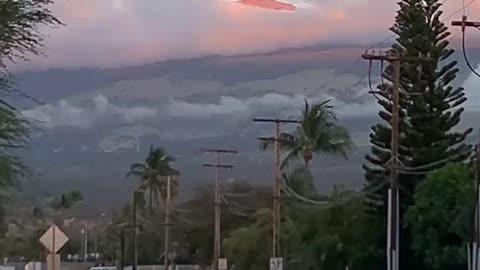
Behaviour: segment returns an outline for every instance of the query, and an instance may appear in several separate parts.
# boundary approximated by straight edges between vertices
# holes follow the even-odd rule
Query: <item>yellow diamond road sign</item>
[[[53,225],[40,237],[39,241],[49,252],[53,253],[57,253],[66,243],[69,239],[68,238],[63,231],[55,225]]]

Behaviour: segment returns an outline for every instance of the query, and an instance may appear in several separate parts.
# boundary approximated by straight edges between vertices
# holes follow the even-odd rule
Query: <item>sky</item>
[[[394,1],[376,0],[239,0],[165,0],[159,1],[143,0],[57,0],[53,11],[67,26],[56,29],[47,29],[46,50],[48,56],[34,59],[28,67],[50,67],[105,66],[130,65],[161,60],[193,57],[211,54],[237,55],[246,53],[265,52],[285,47],[292,47],[331,42],[371,42],[381,40],[390,35],[386,30],[391,25],[397,8]],[[80,107],[63,100],[55,104],[36,108],[25,112],[28,116],[44,123],[49,127],[70,126],[81,128],[90,128],[101,119],[116,118],[124,123],[148,121],[163,114],[173,119],[188,119],[198,117],[206,119],[221,117],[229,118],[233,115],[240,116],[240,120],[249,119],[258,106],[281,106],[275,110],[286,110],[288,114],[300,110],[304,96],[291,97],[267,94],[243,100],[227,96],[221,97],[217,104],[193,104],[180,100],[171,100],[161,109],[141,106],[124,108],[112,104],[107,97],[100,95],[92,99],[90,108]],[[462,14],[456,11],[461,7],[461,0],[445,0],[445,22],[449,24],[452,19],[459,19]],[[367,115],[375,114],[375,107],[358,104],[357,108],[339,111],[340,115],[349,116],[353,110],[356,114]],[[469,6],[468,12],[470,16],[480,15],[480,2]],[[465,85],[475,85],[477,78],[469,78]]]
[[[389,35],[387,29],[392,23],[397,8],[396,1],[379,0],[238,0],[57,0],[52,10],[67,26],[54,29],[42,29],[47,35],[45,42],[47,57],[35,57],[29,64],[20,63],[15,68],[28,68],[131,65],[162,60],[195,57],[213,54],[233,55],[272,51],[279,48],[298,47],[315,44],[337,42],[369,43],[380,40]],[[461,0],[447,0],[444,9],[446,14],[450,14],[461,7]],[[480,14],[480,2],[469,5],[470,15]],[[455,17],[461,18],[460,12]]]

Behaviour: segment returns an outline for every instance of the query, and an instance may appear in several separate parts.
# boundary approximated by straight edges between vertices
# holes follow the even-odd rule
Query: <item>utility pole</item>
[[[480,139],[475,148],[475,201],[473,217],[473,221],[472,242],[468,247],[468,270],[480,270],[479,259],[480,261]]]
[[[170,221],[170,211],[171,191],[171,177],[169,174],[167,177],[167,190],[166,205],[165,226],[165,244],[164,242],[165,248],[165,255],[164,260],[165,270],[168,270],[169,260],[169,241]]]
[[[480,270],[480,263],[479,265],[480,255],[480,141],[476,146],[476,156],[475,160],[476,166],[476,171],[475,175],[476,179],[475,190],[476,190],[475,197],[475,208],[473,218],[474,220],[473,224],[474,224],[471,246],[468,247],[468,270]],[[465,32],[467,27],[480,28],[480,22],[476,21],[468,21],[466,15],[463,15],[461,21],[453,21],[451,26],[461,26],[463,37],[463,42],[465,42]],[[467,61],[467,65],[471,68],[469,63]]]
[[[220,154],[237,154],[238,152],[234,150],[222,149],[201,149],[202,152],[207,153],[216,153],[217,157],[216,164],[203,164],[204,167],[211,167],[216,169],[215,184],[215,189],[214,202],[215,206],[214,231],[214,243],[213,266],[213,270],[219,270],[219,260],[221,257],[221,196],[220,173],[220,169],[232,169],[233,165],[220,163]]]
[[[105,213],[100,213],[102,214],[97,215],[95,220],[94,235],[94,248],[95,256],[95,260],[96,262],[99,257],[98,254],[98,230],[99,218],[105,216]]]
[[[480,189],[480,139],[476,146],[475,153],[475,168],[476,166],[475,175],[475,199],[474,216],[473,214],[474,222],[473,221],[474,227],[472,241],[471,252],[469,247],[468,251],[469,255],[469,270],[479,270],[480,268],[479,262],[480,250]]]
[[[428,57],[418,56],[420,57],[407,57],[401,56],[396,52],[391,50],[386,52],[380,51],[375,53],[373,50],[370,54],[368,51],[363,54],[362,58],[369,61],[386,61],[390,63],[393,69],[392,82],[392,90],[390,99],[392,103],[391,122],[391,156],[388,163],[390,171],[390,187],[388,191],[388,211],[387,240],[387,270],[399,270],[399,221],[400,217],[399,208],[398,170],[401,166],[398,153],[399,143],[399,114],[400,74],[400,65],[402,61],[428,61]],[[415,95],[415,93],[405,93],[408,95],[410,94]]]
[[[97,261],[98,257],[98,227],[98,218],[95,223],[94,230],[94,246],[95,258],[95,262]]]
[[[125,230],[123,226],[121,227],[120,236],[120,270],[123,270],[125,265]]]
[[[283,270],[278,266],[283,264],[283,259],[279,256],[280,250],[279,239],[280,241],[281,221],[281,207],[280,203],[281,189],[281,176],[280,153],[280,123],[301,123],[297,120],[291,120],[274,118],[254,118],[253,122],[258,122],[275,123],[275,133],[274,138],[264,138],[266,137],[259,138],[259,140],[268,141],[274,141],[275,164],[273,188],[272,227],[272,252],[271,265],[272,263],[276,266],[277,270]]]
[[[84,261],[86,264],[88,257],[88,226],[86,223],[84,227],[85,228],[84,241]]]
[[[135,192],[134,190],[133,203],[133,231],[133,238],[134,252],[133,257],[134,257],[132,270],[136,270],[138,266],[138,253],[137,228],[138,230],[137,222],[137,218],[138,200],[140,196],[144,197],[143,192],[136,190]]]
[[[388,212],[387,245],[387,270],[398,270],[399,246],[399,206],[398,183],[398,152],[399,122],[399,89],[400,67],[400,58],[397,54],[392,52],[384,53],[371,53],[365,52],[362,56],[363,59],[371,61],[387,61],[393,66],[393,84],[391,96],[392,105],[391,132],[391,156],[389,161],[390,173],[390,187],[388,191]]]

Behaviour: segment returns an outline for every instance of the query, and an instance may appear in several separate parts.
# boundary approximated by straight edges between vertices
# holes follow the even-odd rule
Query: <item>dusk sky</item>
[[[19,68],[97,66],[114,66],[150,62],[169,59],[194,57],[212,54],[233,55],[248,53],[271,51],[280,48],[293,47],[332,42],[354,42],[368,44],[382,39],[388,36],[387,28],[392,24],[397,8],[396,1],[378,0],[284,0],[280,1],[272,0],[128,0],[57,0],[54,9],[55,14],[65,23],[67,27],[47,30],[46,49],[47,57],[33,58],[31,63],[18,65]],[[447,0],[444,8],[446,18],[461,7],[461,1]],[[469,16],[480,15],[480,3],[476,2],[469,7]],[[463,15],[459,12],[453,19],[458,19]],[[450,25],[451,18],[445,21]]]

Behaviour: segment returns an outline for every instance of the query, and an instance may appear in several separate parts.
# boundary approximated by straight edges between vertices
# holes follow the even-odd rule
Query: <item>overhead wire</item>
[[[418,166],[412,167],[407,166],[403,166],[400,168],[398,169],[411,172],[414,171],[428,169],[432,167],[434,167],[453,160],[452,159],[451,157],[447,158],[446,158],[433,162]]]
[[[371,77],[371,70],[372,66],[369,60],[369,67],[368,71],[366,75],[362,77],[350,87],[350,89],[364,81],[366,79],[368,82],[368,88],[370,89],[370,93],[374,96],[377,101],[381,100],[375,92],[372,86]],[[336,109],[342,109],[357,102],[359,100],[369,96],[368,92],[367,94],[359,95],[353,99],[339,106],[336,106]],[[449,41],[450,41],[459,36],[462,32],[457,32],[457,33],[451,36],[448,40]],[[385,62],[381,61],[380,65],[380,69],[383,73],[384,66],[384,63]],[[381,85],[385,84],[384,77],[382,73],[380,77],[381,79]],[[388,38],[380,42],[376,42],[380,44],[386,40],[390,39]]]
[[[478,77],[480,77],[480,73],[475,70],[475,69],[470,62],[470,61],[467,54],[466,47],[466,28],[462,26],[462,54],[465,62],[467,66],[471,71],[474,74]]]
[[[431,167],[450,161],[450,159],[444,159],[442,160],[423,165],[414,167],[404,167],[400,169],[399,173],[412,174],[423,174],[427,172],[419,172],[413,170],[418,170],[425,169]],[[285,190],[289,195],[293,195],[296,198],[304,202],[324,206],[329,204],[331,202],[325,201],[317,201],[306,198],[297,193],[289,187],[285,185]],[[371,62],[368,76],[369,80],[369,86],[372,91],[371,80]],[[391,36],[371,46],[370,48],[376,45],[384,42],[388,40],[394,36]],[[450,39],[457,37],[461,32],[459,32],[451,37]],[[470,5],[477,0],[473,0],[464,6]],[[383,183],[379,188],[383,188],[387,183]],[[459,12],[458,11],[448,16],[450,17]],[[363,81],[366,78],[360,78],[359,82]],[[381,69],[383,72],[383,61],[381,64]],[[383,85],[383,74],[381,78]],[[363,194],[366,192],[361,192],[357,194]],[[364,97],[363,95],[358,97]],[[355,60],[353,63],[357,62]]]
[[[471,0],[470,2],[466,3],[465,4],[465,0],[462,0],[462,8],[459,10],[463,11],[463,15],[462,20],[463,24],[462,25],[462,32],[461,30],[462,36],[462,40],[461,44],[462,48],[462,54],[465,62],[467,66],[471,71],[474,74],[478,77],[480,77],[480,73],[475,70],[469,60],[466,50],[466,29],[465,25],[464,25],[467,14],[467,8],[477,0]]]
[[[46,105],[46,103],[37,98],[30,95],[18,89],[16,89],[12,90],[20,96],[34,102],[36,104],[41,106]]]
[[[296,199],[306,203],[323,206],[327,205],[330,202],[326,201],[318,201],[307,198],[301,195],[296,192],[285,183],[281,183],[283,189],[286,193],[287,194],[295,198]]]
[[[463,11],[475,2],[478,0],[471,0],[460,8],[455,11],[444,18],[442,19],[445,20],[449,19],[451,18],[459,13]],[[374,44],[367,48],[367,50],[372,48],[385,42],[395,37],[397,35],[395,34],[391,34],[391,35],[387,37],[381,41]],[[448,0],[445,0],[441,2],[441,5],[445,4]]]
[[[388,184],[387,182],[383,182],[378,185],[371,188],[364,189],[361,191],[355,193],[346,200],[340,203],[329,200],[321,201],[314,200],[307,198],[296,192],[291,188],[283,181],[281,184],[287,194],[300,201],[309,204],[323,207],[333,205],[346,204],[350,202],[363,196],[365,196],[374,193],[383,188]]]
[[[248,197],[253,195],[257,192],[253,190],[251,191],[246,193],[240,194],[236,193],[224,192],[223,190],[222,195],[226,195],[228,197]]]
[[[373,90],[371,77],[373,61],[371,60],[369,60],[368,75],[368,85],[370,90],[369,93],[370,93],[380,102],[381,100],[376,94],[374,90]]]

